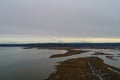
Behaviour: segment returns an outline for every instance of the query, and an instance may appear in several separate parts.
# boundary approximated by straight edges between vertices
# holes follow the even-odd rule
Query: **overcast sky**
[[[99,37],[104,38],[120,38],[120,0],[0,0],[0,36],[4,36],[9,35],[9,36],[16,35],[23,35],[38,36],[42,36],[63,37],[91,37],[95,38]]]

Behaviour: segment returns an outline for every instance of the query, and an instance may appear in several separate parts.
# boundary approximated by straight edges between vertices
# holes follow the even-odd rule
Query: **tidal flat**
[[[118,57],[120,53],[120,51],[119,50],[107,49],[83,49],[63,48],[46,48],[42,49],[37,47],[35,48],[24,48],[24,49],[20,47],[1,47],[0,50],[0,80],[120,80],[120,57]],[[113,56],[113,58],[112,60],[111,58],[106,56]],[[113,59],[117,59],[118,60],[115,60]]]
[[[85,57],[87,58],[83,58],[69,59],[65,61],[61,62],[60,63],[60,64],[56,66],[57,71],[51,74],[49,78],[47,79],[50,80],[120,80],[120,69],[117,69],[108,65],[103,62],[103,60],[97,57]]]
[[[120,68],[117,68],[109,65],[103,62],[105,61],[101,58],[96,55],[105,56],[107,56],[105,57],[112,60],[114,59],[108,58],[108,55],[114,55],[116,54],[112,54],[101,52],[95,52],[92,54],[90,54],[95,56],[90,57],[85,57],[84,55],[84,59],[82,56],[82,58],[78,58],[68,59],[64,61],[58,63],[60,64],[55,66],[56,68],[56,72],[52,73],[47,80],[120,80]],[[49,58],[67,57],[65,56],[67,56],[79,54],[83,53],[84,54],[86,52],[88,52],[88,50],[84,51],[86,50],[67,50],[69,51],[64,54],[59,54],[53,55]]]

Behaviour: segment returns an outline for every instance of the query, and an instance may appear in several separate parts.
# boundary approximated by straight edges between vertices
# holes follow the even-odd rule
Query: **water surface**
[[[13,47],[9,47],[5,48],[4,47],[0,48],[0,80],[43,80],[47,78],[53,71],[54,73],[54,66],[56,62],[54,59],[50,59],[49,56],[53,54],[64,53],[64,51],[62,50],[55,50],[39,49],[24,49],[17,47],[11,48]]]
[[[87,52],[75,55],[65,57],[55,58],[49,58],[50,56],[54,54],[58,54],[62,53],[62,54],[66,52],[65,50],[56,50],[40,49],[35,49],[37,48],[29,49],[24,49],[17,47],[0,47],[0,80],[43,80],[47,79],[49,75],[55,71],[54,66],[60,63],[57,63],[68,59],[84,57],[89,57],[93,56],[98,57],[104,60],[105,63],[112,66],[120,68],[120,51],[118,50],[114,50],[104,49],[106,50],[100,49],[83,49],[85,50],[89,50],[89,52]],[[95,53],[93,52],[102,52],[104,53],[113,54],[114,58],[117,58],[117,60],[112,60],[108,58],[106,58],[106,55],[91,55]]]

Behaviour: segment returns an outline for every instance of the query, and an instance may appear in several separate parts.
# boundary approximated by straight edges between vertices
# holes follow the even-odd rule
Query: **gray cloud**
[[[120,30],[120,13],[119,9],[120,5],[119,6],[120,1],[118,0],[112,1],[114,0],[99,0],[101,1],[95,0],[1,0],[0,3],[0,35],[46,35],[56,36],[77,37],[115,37],[119,38]]]

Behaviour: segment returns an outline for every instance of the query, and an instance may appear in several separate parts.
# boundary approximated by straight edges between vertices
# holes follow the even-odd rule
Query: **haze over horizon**
[[[79,42],[120,42],[120,35],[119,37],[120,31],[120,13],[119,6],[120,0],[114,0],[116,1],[110,0],[99,0],[101,1],[95,0],[0,0],[0,43],[4,43],[29,42]]]

